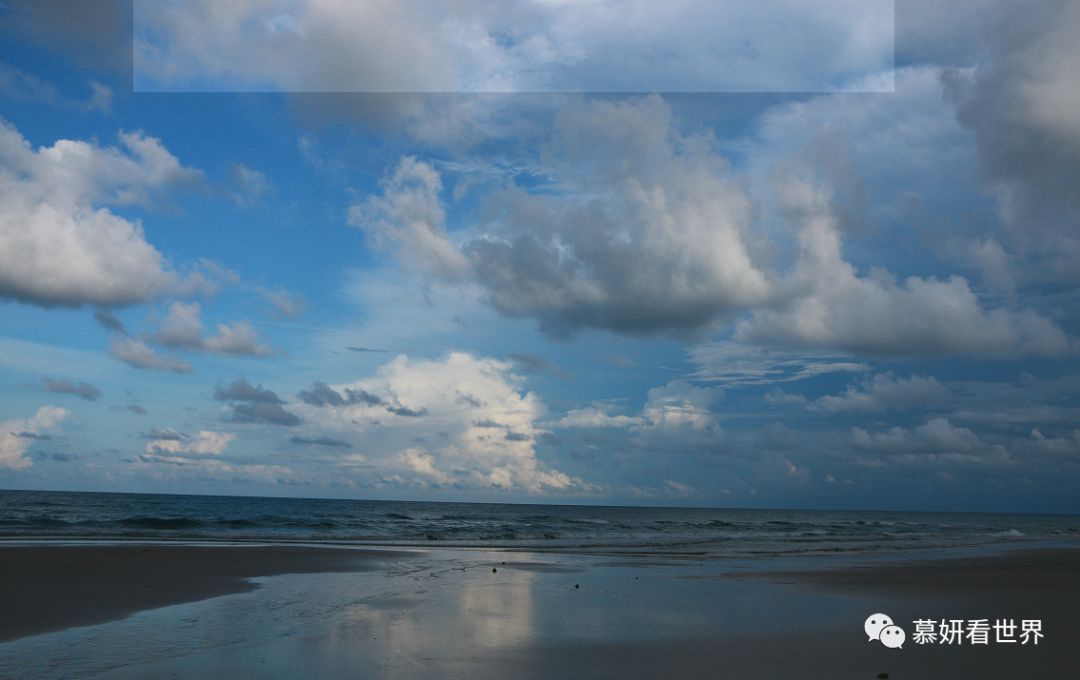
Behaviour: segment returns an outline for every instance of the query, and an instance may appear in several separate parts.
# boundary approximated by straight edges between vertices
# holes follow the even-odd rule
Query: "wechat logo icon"
[[[875,613],[868,617],[864,624],[864,630],[868,637],[868,641],[879,641],[888,648],[897,649],[901,648],[906,639],[906,633],[901,627],[896,626],[890,616],[880,613]]]

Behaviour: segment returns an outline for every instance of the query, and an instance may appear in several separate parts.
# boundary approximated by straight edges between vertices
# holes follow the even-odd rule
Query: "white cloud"
[[[350,383],[322,386],[318,394],[327,395],[331,389],[340,399],[309,399],[295,408],[320,430],[352,434],[362,433],[365,439],[365,457],[374,463],[384,483],[442,487],[491,488],[539,493],[545,490],[570,490],[585,484],[543,464],[536,457],[535,442],[542,430],[537,425],[544,408],[536,394],[522,391],[524,381],[508,362],[456,352],[437,360],[411,359],[402,355],[383,365],[372,377]]]
[[[32,466],[32,460],[24,455],[37,437],[53,430],[69,416],[69,412],[61,407],[45,406],[38,409],[34,416],[26,419],[16,419],[0,422],[0,469],[20,470]]]
[[[649,390],[640,414],[632,416],[612,414],[609,404],[596,404],[580,409],[570,410],[561,418],[548,424],[552,428],[563,429],[599,428],[626,429],[636,433],[671,431],[684,429],[701,431],[715,426],[715,416],[710,408],[713,403],[722,397],[723,391],[714,387],[699,387],[682,380],[676,380]]]
[[[648,390],[646,402],[642,410],[642,415],[651,429],[670,430],[685,428],[696,430],[703,430],[715,424],[715,419],[710,406],[724,394],[718,387],[699,387],[682,380],[677,380]]]
[[[645,420],[639,416],[615,415],[609,414],[607,406],[590,406],[580,409],[574,409],[569,411],[559,420],[550,423],[550,427],[559,429],[572,428],[624,428],[628,429],[640,427],[645,424]]]
[[[155,433],[163,436],[150,439],[144,448],[147,454],[164,453],[179,455],[221,455],[235,438],[236,434],[204,430],[191,437],[170,430]]]
[[[400,247],[405,262],[424,274],[451,281],[460,279],[468,269],[468,262],[463,254],[448,241],[445,226],[445,213],[440,200],[442,185],[439,175],[431,166],[412,157],[405,157],[399,163],[393,174],[381,183],[382,194],[368,199],[366,203],[352,206],[349,211],[349,223],[363,231],[372,245],[379,248]]]
[[[155,192],[180,184],[199,181],[200,173],[184,166],[156,139],[137,133],[120,133],[121,148],[63,139],[35,151],[13,126],[0,119],[0,296],[44,306],[117,305],[146,301],[183,283],[158,251],[146,241],[141,224],[116,215],[106,205],[149,204]]]

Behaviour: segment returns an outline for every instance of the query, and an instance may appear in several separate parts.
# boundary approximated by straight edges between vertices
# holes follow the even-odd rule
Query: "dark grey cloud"
[[[526,434],[509,431],[505,433],[505,439],[508,441],[530,441],[531,437]]]
[[[381,398],[362,389],[346,388],[342,394],[335,390],[325,383],[315,382],[309,390],[301,391],[297,396],[305,403],[313,406],[324,407],[336,407],[352,405],[366,405],[373,406],[382,405],[383,402]]]
[[[60,462],[70,462],[75,461],[80,459],[80,456],[78,454],[62,452],[56,452],[51,454],[50,458],[55,461]]]
[[[46,378],[42,380],[42,387],[49,392],[75,395],[87,401],[94,401],[102,396],[102,391],[95,386],[84,382],[73,383],[67,380],[55,380]]]
[[[220,384],[214,391],[214,400],[230,402],[232,412],[231,422],[251,424],[261,423],[285,426],[295,426],[302,423],[303,419],[283,408],[284,401],[274,392],[259,385],[253,385],[244,378],[239,378],[223,388]]]
[[[152,427],[149,431],[144,434],[145,438],[152,440],[181,441],[185,438],[185,435],[171,428],[162,428]]]
[[[299,445],[309,445],[329,447],[340,448],[352,448],[351,444],[342,440],[328,437],[316,437],[312,438],[295,436],[290,438],[290,442]]]
[[[283,400],[271,390],[264,388],[260,385],[254,386],[245,379],[241,377],[226,386],[216,386],[213,399],[220,401],[245,401],[254,403],[277,404],[284,404]]]
[[[347,346],[346,348],[347,350],[359,353],[387,353],[392,350],[386,349],[376,348],[372,348],[360,346]]]
[[[138,404],[130,404],[123,408],[127,410],[139,415],[144,415],[149,412],[142,406]]]
[[[12,433],[17,437],[25,439],[48,441],[52,439],[50,435],[27,431],[21,431]]]
[[[392,414],[404,417],[421,417],[426,416],[428,412],[426,408],[422,408],[414,409],[403,405],[397,402],[395,402],[386,406],[386,410]]]
[[[108,331],[124,335],[128,335],[127,329],[121,320],[112,312],[106,309],[97,309],[94,313],[94,319]]]
[[[286,410],[281,405],[274,403],[256,402],[232,403],[232,422],[249,424],[256,423],[261,423],[284,426],[299,426],[303,421],[300,417]]]
[[[1025,279],[1073,285],[1080,281],[1080,269],[1074,265],[1080,258],[1080,191],[1080,117],[1080,89],[1076,88],[1075,74],[1080,71],[1080,46],[1074,37],[1080,33],[1080,6],[1067,0],[1043,0],[1005,5],[982,35],[988,55],[975,71],[951,71],[944,78],[946,96],[956,109],[957,120],[974,134],[983,175],[994,186],[1001,202],[1005,228],[997,235]]]
[[[565,377],[564,371],[556,364],[538,355],[529,353],[516,352],[506,355],[520,370],[532,373],[540,373],[545,372],[550,373],[559,377]]]
[[[423,417],[429,412],[424,408],[415,409],[402,404],[395,398],[388,401],[376,395],[359,388],[347,388],[340,392],[323,382],[315,382],[311,388],[300,392],[298,396],[303,402],[309,405],[319,407],[339,407],[360,405],[373,407],[382,406],[388,413],[404,417]]]

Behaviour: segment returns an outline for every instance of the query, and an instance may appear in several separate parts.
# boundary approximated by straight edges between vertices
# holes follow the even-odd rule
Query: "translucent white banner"
[[[891,91],[894,54],[894,0],[134,0],[133,83],[139,91],[419,92],[774,92]]]

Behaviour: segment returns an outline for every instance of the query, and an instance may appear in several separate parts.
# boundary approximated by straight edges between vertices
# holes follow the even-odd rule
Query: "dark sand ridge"
[[[291,573],[345,572],[375,569],[380,558],[409,556],[412,552],[295,547],[227,546],[213,547],[129,545],[109,546],[0,547],[0,638],[0,642],[75,626],[94,624],[120,618],[139,611],[251,590],[259,587],[248,578]]]

